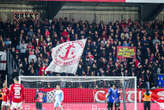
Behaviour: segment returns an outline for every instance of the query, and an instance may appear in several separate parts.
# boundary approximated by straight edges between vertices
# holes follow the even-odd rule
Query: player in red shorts
[[[8,90],[7,85],[6,80],[3,85],[2,93],[3,93],[2,105],[1,106],[2,110],[8,110],[10,105],[10,104],[9,100],[10,102],[9,89]]]
[[[22,103],[24,99],[24,86],[21,84],[19,84],[18,79],[18,77],[15,77],[14,80],[14,84],[11,85],[10,94],[10,95],[12,98],[11,110],[22,110],[23,109],[22,104]]]

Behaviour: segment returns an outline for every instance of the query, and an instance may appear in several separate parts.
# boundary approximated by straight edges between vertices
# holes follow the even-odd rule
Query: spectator
[[[148,89],[150,89],[150,84],[151,78],[151,74],[149,69],[147,69],[146,72],[146,77],[145,75],[146,79],[145,77],[146,87]]]
[[[68,34],[67,30],[65,28],[64,30],[61,34],[61,36],[64,36],[62,37],[67,38]]]
[[[46,28],[45,31],[45,37],[47,38],[50,34],[49,30]],[[40,32],[39,31],[39,33],[40,33]]]
[[[160,39],[159,41],[158,36],[155,36],[155,39],[153,39],[153,45],[158,44],[160,44]]]
[[[3,40],[2,35],[0,35],[0,51],[3,51],[4,49],[5,44]]]
[[[31,63],[33,59],[35,63],[37,60],[37,58],[35,54],[34,55],[34,51],[32,51],[28,58],[28,62]]]
[[[6,46],[10,46],[11,45],[11,41],[9,37],[8,38],[7,36],[6,41],[4,41],[4,43]]]
[[[24,40],[20,43],[20,53],[23,58],[22,59],[26,56],[27,45]]]
[[[122,46],[130,46],[128,42],[127,44],[127,40],[126,42],[125,40]]]
[[[41,76],[47,75],[47,73],[45,71],[47,67],[46,67],[44,63],[43,62],[42,67],[39,68],[39,72],[38,75]]]
[[[29,31],[27,33],[28,36],[31,37],[35,34],[34,33],[32,27],[31,27]]]
[[[83,21],[75,22],[74,20],[70,21],[66,18],[54,19],[51,23],[47,18],[42,22],[34,22],[35,20],[29,18],[22,21],[14,21],[13,24],[8,23],[2,25],[6,28],[2,28],[3,33],[11,33],[6,35],[4,41],[1,34],[0,39],[0,50],[10,49],[13,55],[20,70],[17,72],[26,75],[48,75],[44,73],[45,69],[48,65],[52,59],[50,58],[52,48],[61,43],[68,41],[77,40],[87,38],[86,47],[78,68],[76,75],[80,75],[87,76],[92,75],[100,76],[104,75],[110,76],[114,75],[133,76],[137,76],[138,80],[139,87],[146,87],[150,88],[156,85],[157,74],[164,71],[164,65],[163,61],[164,57],[164,30],[160,27],[164,25],[163,23],[158,23],[157,21],[151,24],[149,23],[141,23],[137,21],[136,22],[129,20],[127,22],[123,20],[120,22],[118,21],[109,23],[108,25],[105,25],[102,20],[99,24],[91,24],[87,21]],[[117,46],[136,46],[136,59],[117,59]],[[56,75],[55,73],[51,72],[51,75]],[[11,47],[7,46],[11,42]]]

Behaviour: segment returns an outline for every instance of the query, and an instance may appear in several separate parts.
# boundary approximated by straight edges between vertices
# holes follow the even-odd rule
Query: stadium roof
[[[139,12],[140,14],[141,20],[147,21],[152,20],[158,15],[163,8],[164,6],[164,4],[158,4],[150,3],[152,4],[135,3],[108,3],[92,2],[59,2],[60,0],[57,2],[49,1],[45,2],[41,1],[37,2],[36,1],[34,2],[26,0],[0,0],[0,4],[24,4],[33,5],[35,8],[43,6],[42,8],[46,11],[48,17],[52,18],[53,15],[54,17],[63,6],[90,6],[90,8],[89,8],[84,9],[87,11],[87,9],[90,10],[94,9],[95,6],[98,7],[116,6],[130,6],[134,7],[134,6],[139,8]],[[151,2],[153,0],[143,0],[141,1]],[[161,2],[159,1],[164,2],[164,0],[155,0],[158,1],[155,3]],[[130,0],[133,1],[140,1],[142,0]]]

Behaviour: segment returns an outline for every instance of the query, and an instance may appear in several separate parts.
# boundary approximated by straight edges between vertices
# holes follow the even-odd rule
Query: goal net
[[[35,100],[34,98],[36,93],[36,89],[40,89],[40,91],[44,93],[43,102],[43,109],[46,110],[54,110],[55,95],[56,85],[60,85],[62,91],[63,91],[64,95],[64,99],[62,105],[63,103],[64,110],[107,110],[106,93],[107,95],[108,89],[112,86],[110,85],[114,85],[117,87],[113,90],[114,92],[117,88],[118,89],[120,96],[120,110],[137,110],[137,98],[136,81],[136,77],[104,77],[106,76],[102,77],[94,76],[96,77],[87,76],[83,77],[79,76],[20,76],[19,79],[20,83],[24,85],[25,89],[25,99],[24,108],[32,108],[32,110],[35,110]],[[112,107],[115,108],[115,102]]]

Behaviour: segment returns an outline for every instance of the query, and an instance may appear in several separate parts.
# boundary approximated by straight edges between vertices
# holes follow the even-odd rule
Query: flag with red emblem
[[[59,73],[70,73],[75,74],[78,67],[79,62],[81,58],[85,45],[86,41],[86,39],[82,39],[82,40],[71,41],[60,44],[52,49],[52,53],[51,56],[53,60],[52,61],[48,67],[47,67],[46,71],[49,71]]]

